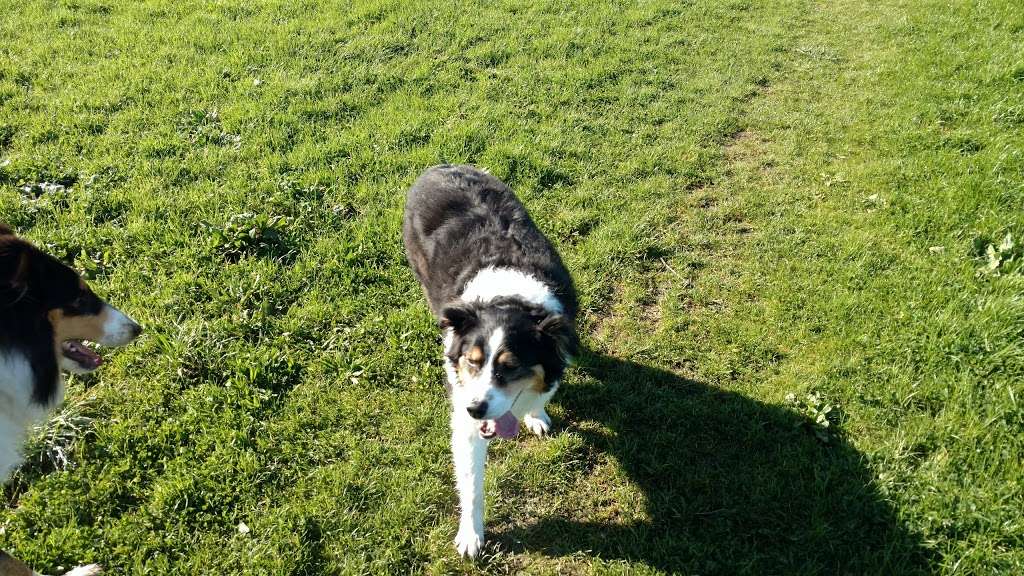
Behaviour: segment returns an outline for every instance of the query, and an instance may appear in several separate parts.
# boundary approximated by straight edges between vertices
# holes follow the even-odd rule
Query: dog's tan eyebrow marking
[[[466,356],[468,361],[475,364],[479,364],[483,362],[484,358],[484,354],[483,349],[479,346],[474,346],[469,352]]]
[[[497,362],[502,365],[508,367],[514,367],[519,364],[518,359],[509,351],[504,351],[499,354],[497,358]]]

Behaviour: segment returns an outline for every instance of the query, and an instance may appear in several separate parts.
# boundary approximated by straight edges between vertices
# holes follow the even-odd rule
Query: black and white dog
[[[17,236],[8,228],[0,223],[0,483],[4,482],[21,461],[21,445],[32,426],[44,421],[51,410],[62,401],[64,394],[63,372],[89,373],[101,365],[103,359],[83,341],[109,346],[124,345],[135,339],[142,329],[137,323],[96,296],[75,271]],[[0,575],[27,576],[37,574],[19,560],[0,550]],[[67,575],[82,576],[99,573],[99,567],[89,565],[75,568]]]
[[[554,248],[533,223],[523,205],[502,181],[469,165],[441,165],[426,170],[408,191],[403,227],[407,257],[444,332],[444,360],[452,406],[451,441],[461,512],[460,526],[454,543],[461,555],[475,557],[484,542],[484,472],[488,442],[495,437],[512,437],[517,434],[520,420],[536,435],[546,435],[551,423],[544,406],[554,394],[565,369],[579,346],[574,323],[578,303],[571,278]]]

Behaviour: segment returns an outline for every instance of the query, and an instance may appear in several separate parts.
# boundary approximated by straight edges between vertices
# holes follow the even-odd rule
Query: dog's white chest
[[[4,483],[22,460],[21,451],[22,445],[31,427],[46,420],[47,408],[32,402],[33,372],[28,360],[22,355],[0,352],[0,483]],[[63,386],[58,388],[58,396],[63,394]]]

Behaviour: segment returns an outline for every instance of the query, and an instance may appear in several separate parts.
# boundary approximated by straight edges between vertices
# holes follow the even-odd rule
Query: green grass
[[[84,270],[96,289],[149,327],[143,340],[114,354],[99,375],[72,380],[69,404],[5,492],[0,544],[46,572],[98,560],[117,574],[577,573],[582,574],[1020,574],[1024,567],[1024,13],[1015,2],[664,0],[641,2],[360,2],[344,8],[313,0],[240,6],[224,2],[6,1],[0,14],[0,220]],[[497,443],[487,480],[489,549],[479,564],[459,561],[451,544],[456,522],[438,335],[403,256],[399,231],[403,193],[423,168],[443,161],[481,164],[511,184],[559,247],[580,286],[585,354],[553,405],[556,437]]]

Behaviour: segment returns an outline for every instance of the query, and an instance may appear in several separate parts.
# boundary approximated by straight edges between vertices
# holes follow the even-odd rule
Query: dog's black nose
[[[141,325],[137,323],[133,323],[133,324],[131,328],[133,338],[137,337],[142,333],[144,329]]]
[[[482,418],[487,411],[488,405],[486,401],[475,402],[471,404],[466,408],[471,417],[478,419]]]

